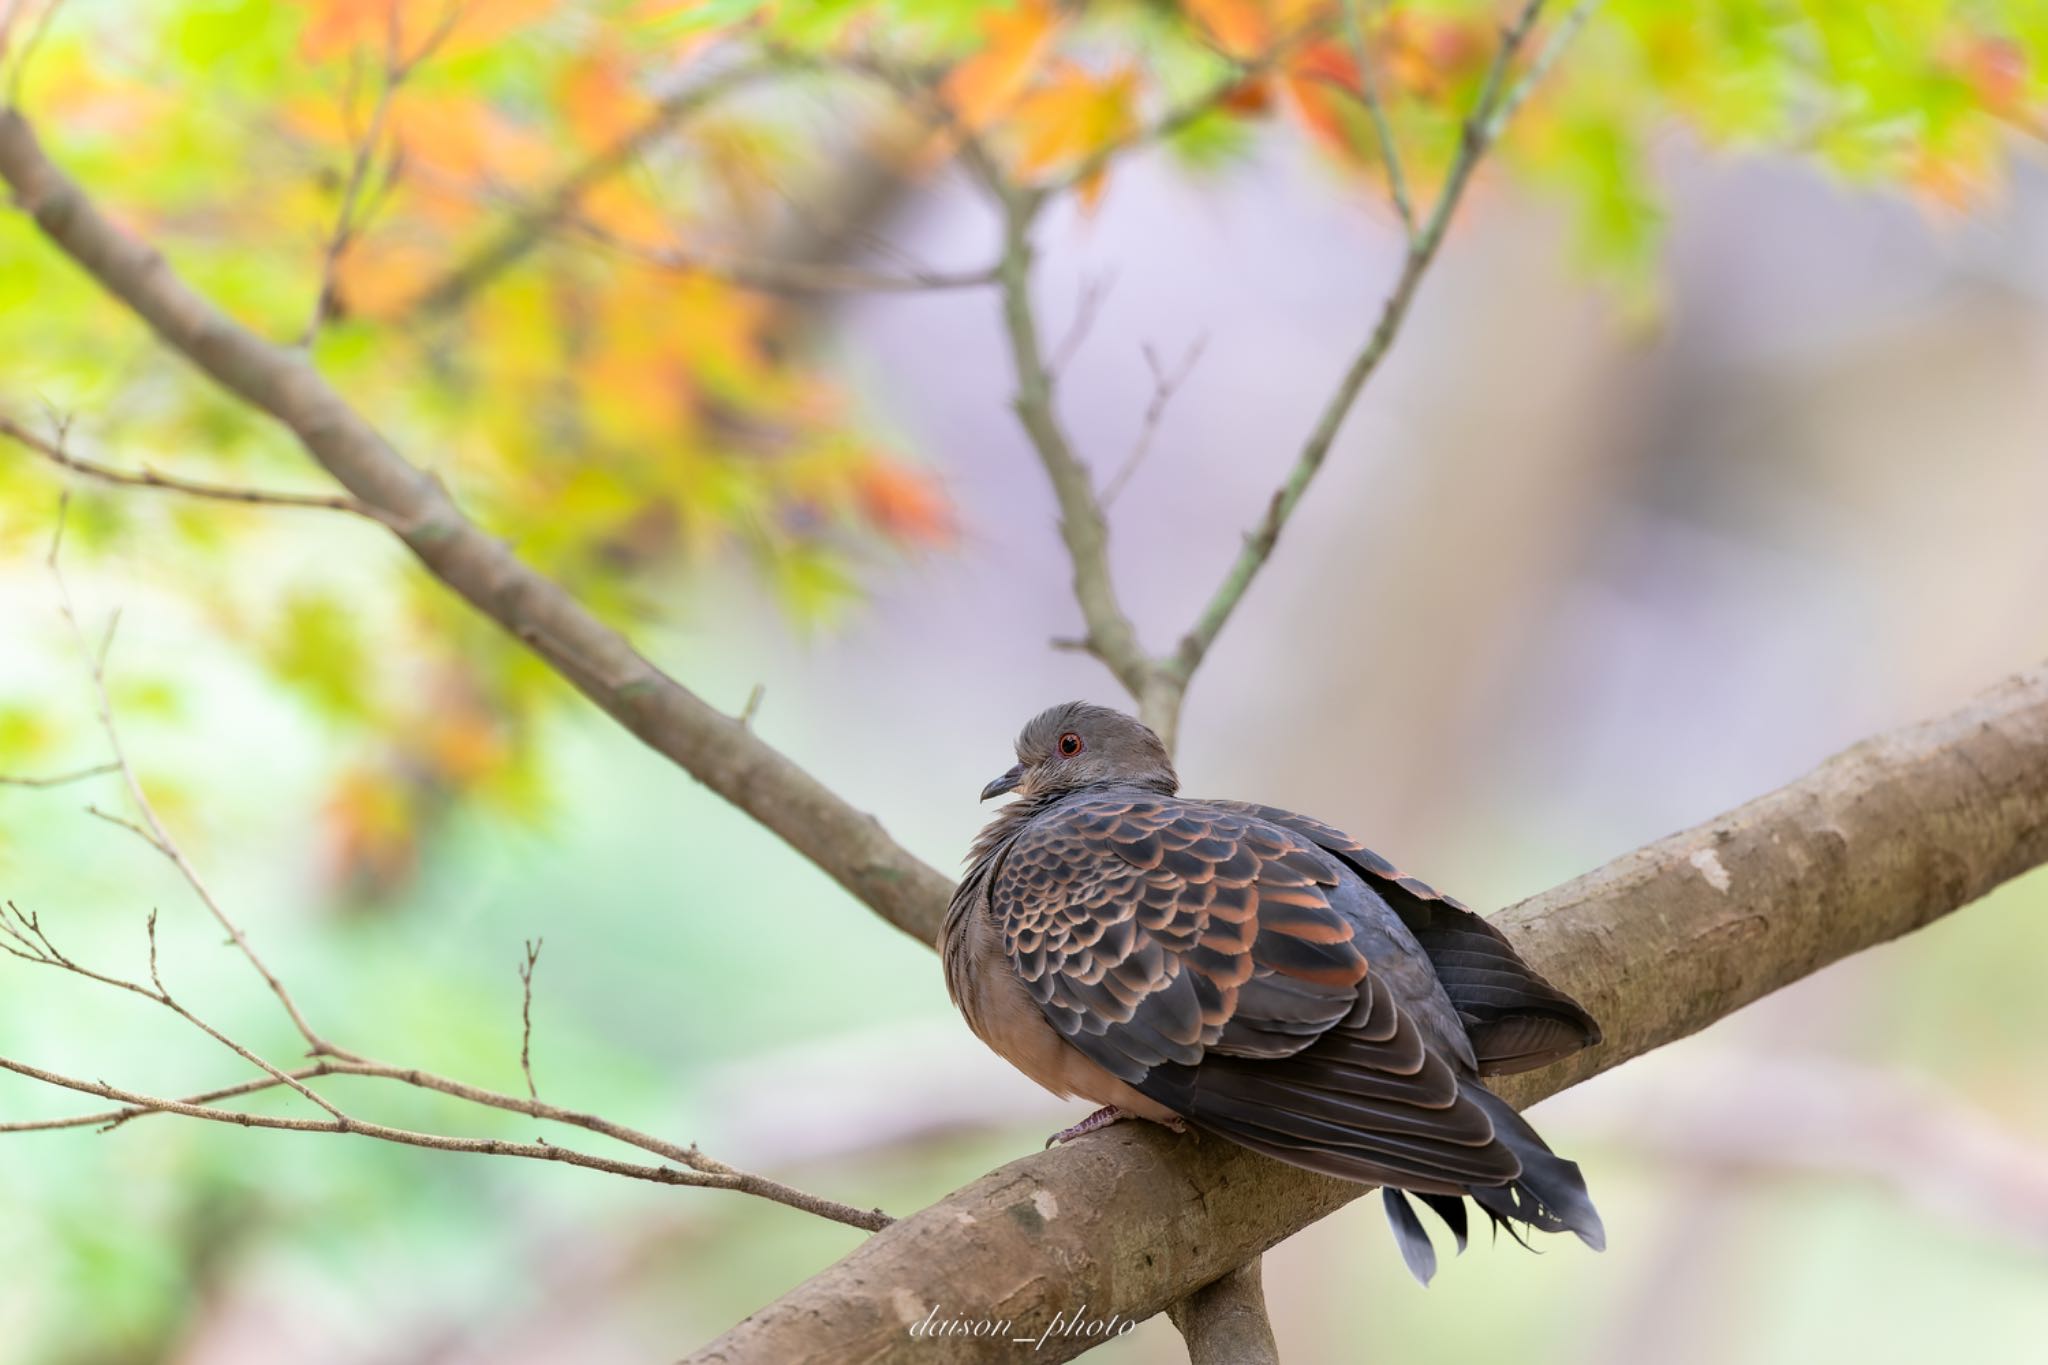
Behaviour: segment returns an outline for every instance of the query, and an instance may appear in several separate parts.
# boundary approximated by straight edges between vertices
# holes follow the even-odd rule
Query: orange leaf
[[[488,714],[476,710],[458,711],[441,714],[426,737],[427,755],[445,784],[459,788],[473,787],[504,767],[510,756],[505,738]]]
[[[560,0],[449,0],[438,5],[427,0],[299,0],[310,16],[300,36],[300,53],[315,62],[340,56],[359,46],[402,60],[416,59],[427,46],[439,42],[438,52],[486,46],[549,12]]]
[[[1974,94],[1986,110],[2003,115],[2014,114],[2024,106],[2029,61],[2023,48],[2008,38],[1974,34],[1963,48],[1955,63]]]
[[[1050,83],[1026,96],[1017,106],[1012,121],[1021,139],[1017,167],[1021,175],[1032,176],[1081,159],[1130,135],[1136,125],[1134,106],[1136,73],[1128,68],[1101,81],[1079,67],[1063,67]]]
[[[408,89],[393,103],[393,134],[408,159],[415,160],[443,177],[460,181],[488,181],[521,184],[532,182],[553,165],[546,148],[536,134],[504,118],[483,101],[466,95],[415,93]]]
[[[403,40],[405,22],[403,14],[398,11],[398,0],[308,0],[305,6],[311,12],[300,37],[300,51],[306,57],[317,62],[340,55],[359,43],[387,43],[394,22]]]
[[[439,274],[446,264],[446,253],[434,251],[418,243],[370,239],[356,242],[337,262],[335,290],[342,311],[350,316],[385,317],[400,315]]]
[[[1334,42],[1325,41],[1307,47],[1291,63],[1285,77],[1286,90],[1313,134],[1340,152],[1352,150],[1349,118],[1352,106],[1351,98],[1342,92],[1360,90],[1359,71],[1350,52]]]
[[[2000,175],[1997,136],[1987,128],[1972,137],[1968,136],[1952,139],[1950,144],[1938,149],[1923,146],[1914,152],[1906,169],[1907,182],[1928,200],[1957,213],[1983,202],[1998,185]]]
[[[954,68],[945,81],[941,94],[966,126],[977,131],[988,126],[1025,91],[1055,36],[1061,20],[1048,0],[1023,0],[1013,10],[991,10],[980,19],[987,45],[978,53]]]
[[[569,63],[558,78],[555,95],[573,135],[584,149],[596,151],[614,145],[649,116],[653,103],[632,84],[625,55],[610,43],[603,43]]]
[[[1092,215],[1099,206],[1106,191],[1107,179],[1107,166],[1096,168],[1080,179],[1075,186],[1076,196],[1084,215]]]
[[[951,508],[934,481],[922,472],[877,457],[863,464],[855,476],[855,490],[863,515],[878,530],[898,541],[940,545],[950,543],[956,530]]]
[[[1207,30],[1224,53],[1237,59],[1247,59],[1264,53],[1270,45],[1272,37],[1270,24],[1261,6],[1253,0],[1184,0],[1184,8]]]
[[[559,6],[562,0],[460,0],[461,10],[449,35],[447,50],[465,50],[482,47],[512,34],[542,18]],[[443,22],[448,10],[444,9],[429,21],[435,25]]]
[[[1220,101],[1219,107],[1229,113],[1243,117],[1252,117],[1264,114],[1270,110],[1273,98],[1271,82],[1262,78],[1254,78],[1245,81],[1231,89]]]
[[[415,872],[420,849],[414,832],[418,815],[410,793],[387,772],[364,767],[345,772],[336,782],[324,806],[325,840],[330,873],[335,882],[372,892],[387,892],[405,884]]]
[[[1487,58],[1488,42],[1484,34],[1484,21],[1418,15],[1405,9],[1391,12],[1382,24],[1374,46],[1382,69],[1392,87],[1426,99],[1441,97],[1458,82],[1473,74]]]
[[[1349,48],[1332,40],[1324,40],[1304,47],[1289,65],[1289,74],[1297,78],[1318,80],[1354,93],[1363,91],[1356,60]]]

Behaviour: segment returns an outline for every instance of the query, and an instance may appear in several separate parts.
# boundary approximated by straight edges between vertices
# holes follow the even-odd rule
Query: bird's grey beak
[[[1017,763],[1001,776],[987,784],[981,791],[980,800],[985,801],[993,797],[1014,791],[1023,779],[1026,770],[1022,763]]]

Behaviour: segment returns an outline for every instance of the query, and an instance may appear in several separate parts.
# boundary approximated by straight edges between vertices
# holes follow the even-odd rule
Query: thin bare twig
[[[663,1183],[710,1183],[871,1230],[891,1220],[878,1210],[851,1210],[852,1216],[842,1216],[850,1207],[718,1161],[692,1146],[673,1143],[594,1115],[477,1087],[433,1073],[371,1060],[330,1057],[286,1074],[301,1081],[328,1076],[352,1076],[386,1081],[441,1094],[482,1106],[582,1129],[646,1151],[694,1171],[719,1177],[717,1182],[683,1182],[668,1180]],[[91,1127],[109,1129],[158,1112],[191,1116],[190,1109],[275,1088],[284,1082],[269,1076],[165,1102],[154,1097],[125,1098],[123,1094],[89,1091],[120,1102],[121,1108],[62,1118],[0,1124],[0,1134]],[[642,1167],[601,1165],[594,1168],[646,1179]],[[388,1135],[352,1118],[352,1131],[377,1138]],[[0,1058],[0,1067],[41,1079],[40,1073]],[[258,1125],[303,1128],[302,1121]],[[331,1125],[316,1126],[317,1131],[335,1131]],[[230,1112],[226,1121],[242,1122]],[[487,1150],[481,1146],[453,1150]]]
[[[891,274],[831,263],[794,260],[746,259],[681,248],[658,248],[628,241],[579,216],[567,214],[561,225],[617,253],[664,270],[707,275],[744,289],[777,294],[938,292],[987,286],[998,279],[995,267],[961,271],[947,271],[912,268]]]
[[[1417,226],[1401,160],[1382,98],[1360,10],[1365,0],[1342,0],[1341,6],[1347,31],[1359,72],[1360,94],[1370,116],[1388,181],[1389,194],[1408,239],[1414,240]]]
[[[419,317],[441,316],[457,310],[493,280],[520,261],[576,215],[577,208],[595,187],[631,166],[648,149],[697,112],[776,70],[772,64],[763,62],[731,66],[660,100],[643,120],[560,179],[498,233],[419,293],[407,310]]]
[[[376,149],[381,143],[399,80],[388,67],[367,125],[358,140],[346,179],[334,226],[324,244],[313,306],[294,344],[302,348],[310,348],[326,320],[336,312],[338,277],[343,258],[363,225],[357,221],[358,204]],[[392,6],[394,28],[399,7]]]
[[[388,12],[386,50],[382,78],[367,124],[358,138],[344,187],[335,225],[325,245],[312,313],[296,342],[302,348],[309,347],[334,309],[337,277],[343,257],[366,225],[370,214],[360,207],[369,172],[384,137],[392,105],[402,85],[444,43],[464,14],[463,0],[451,4],[417,51],[409,55],[402,51],[401,5],[393,2]]]
[[[1497,138],[1508,122],[1544,79],[1571,42],[1600,6],[1603,0],[1580,0],[1550,32],[1523,74],[1497,104],[1485,130],[1488,143]]]
[[[38,916],[24,912],[11,900],[0,908],[0,947],[22,960],[63,970],[94,982],[135,995],[166,1008],[267,1075],[273,1083],[288,1086],[342,1123],[349,1122],[339,1109],[299,1079],[283,1071],[205,1021],[174,998],[163,985],[157,966],[156,910],[149,911],[147,921],[151,986],[86,967],[57,949],[42,928]]]
[[[137,824],[94,808],[92,813],[130,829],[171,862],[282,1006],[315,1057],[335,1051],[311,1026],[290,993],[265,963],[236,922],[227,914],[195,867],[167,831],[129,761],[115,722],[105,676],[106,653],[112,639],[112,622],[98,651],[90,649],[59,561],[64,520],[62,507],[47,564],[57,588],[60,610],[87,661],[98,720],[141,823]]]
[[[54,441],[39,435],[6,416],[0,414],[0,436],[4,436],[54,464],[97,481],[113,485],[162,490],[213,501],[344,512],[382,522],[378,513],[366,504],[349,496],[283,492],[212,483],[163,473],[145,466],[139,470],[124,470],[71,454],[62,435]]]
[[[1115,282],[1113,274],[1083,279],[1074,314],[1066,332],[1048,357],[1045,367],[1049,378],[1055,380],[1064,373],[1086,341]]]
[[[108,811],[95,804],[89,804],[84,808],[87,814],[131,833],[160,853],[169,856],[169,850],[147,829],[138,822]]]
[[[0,1123],[0,1134],[52,1131],[90,1127],[106,1133],[137,1117],[165,1111],[128,1106],[94,1113],[41,1120],[25,1120]],[[233,1085],[221,1087],[179,1100],[180,1104],[203,1105],[273,1089],[280,1083],[267,1075]],[[296,1079],[305,1080],[343,1073],[328,1063],[323,1062],[296,1069],[288,1073]]]
[[[532,1006],[532,991],[533,975],[540,953],[543,940],[537,939],[525,941],[523,962],[519,965],[519,974],[522,985],[522,1038],[520,1054],[520,1065],[531,1100],[539,1100],[531,1066]]]
[[[1411,236],[1402,267],[1367,340],[1345,372],[1283,482],[1272,495],[1265,512],[1170,662],[1170,672],[1184,686],[1270,556],[1282,531],[1325,460],[1346,417],[1392,345],[1477,166],[1504,125],[1506,113],[1517,107],[1554,61],[1572,32],[1585,21],[1576,13],[1551,38],[1537,61],[1511,89],[1506,82],[1508,73],[1543,10],[1545,0],[1527,0],[1517,17],[1505,30],[1473,106],[1463,124],[1460,145],[1434,209],[1420,231]]]
[[[1029,231],[1042,198],[1007,187],[991,161],[971,145],[963,151],[995,188],[1003,215],[1003,253],[999,269],[1004,320],[1017,386],[1013,407],[1054,489],[1060,509],[1060,528],[1073,569],[1073,591],[1087,627],[1086,645],[1135,697],[1144,690],[1153,670],[1129,618],[1118,601],[1108,559],[1108,526],[1094,492],[1091,475],[1075,453],[1054,409],[1054,377],[1045,362],[1030,291],[1033,255]]]
[[[1207,336],[1201,336],[1191,343],[1179,364],[1170,372],[1164,368],[1155,348],[1148,343],[1143,348],[1143,354],[1154,381],[1154,390],[1143,417],[1139,435],[1125,461],[1103,486],[1099,499],[1106,512],[1148,454],[1168,406],[1177,392],[1190,376],[1207,345]]]
[[[0,786],[39,789],[53,788],[98,776],[119,772],[118,764],[104,763],[67,772],[41,777],[24,777],[0,775]]]
[[[243,1127],[314,1133],[349,1134],[428,1149],[558,1162],[660,1184],[725,1189],[756,1195],[851,1226],[875,1232],[893,1221],[880,1211],[858,1209],[732,1169],[702,1157],[703,1168],[640,1164],[605,1157],[543,1141],[523,1142],[433,1134],[355,1118],[323,1119],[292,1118],[210,1107],[207,1103],[158,1097],[44,1069],[0,1055],[0,1069],[51,1085],[112,1101],[124,1107],[114,1112],[122,1118],[149,1113],[166,1113]],[[369,1074],[331,1063],[322,1074]],[[27,1131],[27,1125],[10,1125],[0,1131]],[[74,1128],[96,1114],[60,1125]],[[228,1092],[213,1092],[218,1099]]]
[[[9,74],[7,90],[7,103],[14,106],[20,103],[21,90],[28,66],[46,36],[64,0],[49,0],[32,21],[29,29],[16,54],[12,70]],[[6,22],[9,30],[20,13],[11,7]],[[0,55],[4,55],[4,43],[0,43]],[[8,35],[0,32],[0,41]]]

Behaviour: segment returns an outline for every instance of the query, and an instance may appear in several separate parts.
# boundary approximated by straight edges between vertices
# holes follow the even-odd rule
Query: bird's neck
[[[1034,797],[1017,798],[1003,806],[981,830],[970,850],[969,861],[975,869],[983,866],[1037,815],[1072,793],[1060,792]]]
[[[1175,794],[1177,783],[1163,779],[1158,781],[1114,781],[1086,787],[1071,788],[1015,799],[998,811],[976,838],[969,855],[970,865],[980,868],[1033,820],[1047,811],[1071,801],[1118,791],[1142,791],[1153,795],[1170,796]]]

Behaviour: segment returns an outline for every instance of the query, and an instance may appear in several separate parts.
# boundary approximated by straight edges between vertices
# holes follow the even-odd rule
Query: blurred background
[[[1981,127],[2040,81],[2018,38],[1990,56],[1914,35],[1914,6],[1862,9],[1879,49],[1976,80],[1979,105],[1937,159],[1832,156],[1811,95],[1854,64],[1781,95],[1804,110],[1798,137],[1733,136],[1645,6],[1597,17],[1458,219],[1405,333],[1187,700],[1179,759],[1186,789],[1312,811],[1482,910],[1506,904],[1785,782],[1864,734],[1948,709],[2048,651],[2048,181],[2023,122]],[[288,341],[312,318],[315,357],[404,447],[709,701],[737,712],[758,689],[757,730],[941,869],[958,866],[1019,724],[1055,700],[1124,700],[1098,664],[1047,644],[1079,630],[1048,487],[1009,410],[1011,366],[989,290],[765,295],[652,258],[655,244],[894,270],[985,266],[998,242],[986,198],[880,97],[827,82],[769,87],[633,157],[619,199],[438,313],[419,301],[671,93],[724,69],[727,25],[834,54],[908,33],[959,67],[1005,41],[986,16],[887,6],[866,27],[815,33],[760,7],[487,5],[374,117],[388,17],[370,5],[72,3],[47,25],[21,96],[53,155],[251,325]],[[521,942],[546,941],[534,979],[532,1067],[540,1092],[859,1206],[910,1213],[1078,1119],[978,1046],[948,1004],[935,957],[448,605],[377,528],[315,513],[221,508],[74,481],[66,566],[90,628],[121,609],[110,669],[125,742],[174,832],[322,1029],[360,1050],[519,1091]],[[1539,1362],[2026,1359],[2048,1335],[2048,884],[2038,875],[1540,1107],[1542,1132],[1583,1166],[1610,1229],[1610,1252],[1479,1244],[1417,1290],[1369,1200],[1276,1247],[1265,1277],[1287,1359],[1455,1362],[1500,1349]],[[548,1167],[151,1117],[119,1128],[0,1137],[0,1358],[39,1362],[627,1362],[676,1357],[849,1251],[860,1234],[765,1202]],[[1205,601],[1375,315],[1403,248],[1370,147],[1282,90],[1197,146],[1133,151],[1094,196],[1047,210],[1035,293],[1051,337],[1071,335],[1059,409],[1101,478],[1141,442],[1155,375],[1195,358],[1112,509],[1114,570],[1141,634],[1164,649]],[[17,421],[66,414],[77,453],[269,486],[319,486],[290,444],[182,372],[13,215],[0,224],[0,395]],[[0,890],[91,963],[140,971],[147,912],[159,908],[166,979],[205,1016],[281,1059],[296,1056],[287,1023],[161,858],[79,808],[120,798],[103,777],[49,791],[0,788]],[[0,773],[61,773],[106,756],[44,562],[63,481],[29,453],[0,454]],[[10,959],[0,966],[0,1052],[164,1095],[236,1080],[226,1056],[142,1002]],[[1398,82],[1398,131],[1427,140],[1478,78],[1491,11],[1453,4],[1376,18],[1368,42],[1426,65]],[[1051,14],[1080,60],[1173,23],[1189,52],[1152,48],[1163,83],[1244,58],[1207,7],[1109,6],[1101,19]],[[397,1123],[530,1139],[530,1123],[336,1080],[333,1093]],[[5,1076],[0,1122],[94,1108]],[[1184,1360],[1162,1319],[1090,1359]]]

